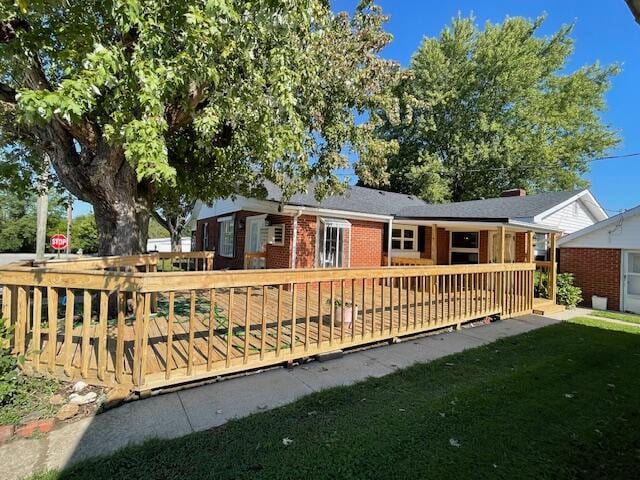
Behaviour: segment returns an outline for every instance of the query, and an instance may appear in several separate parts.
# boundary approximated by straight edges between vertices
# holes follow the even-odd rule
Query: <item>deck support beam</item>
[[[535,257],[534,240],[535,239],[534,235],[535,235],[533,231],[528,231],[527,234],[527,241],[528,251],[527,260],[529,263],[533,263],[535,261]]]
[[[557,289],[556,285],[557,279],[557,258],[556,254],[557,248],[557,233],[549,233],[549,246],[550,252],[549,256],[550,266],[548,276],[548,284],[549,298],[553,301],[554,305],[556,301],[556,293]]]

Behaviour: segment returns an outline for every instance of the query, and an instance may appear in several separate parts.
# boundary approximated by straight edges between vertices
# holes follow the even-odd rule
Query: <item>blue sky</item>
[[[399,61],[404,66],[408,66],[412,53],[416,50],[424,36],[436,36],[459,12],[465,16],[473,13],[481,26],[485,21],[500,22],[507,16],[522,16],[534,18],[546,12],[547,18],[542,30],[542,34],[551,34],[563,24],[575,22],[573,37],[575,41],[575,51],[568,65],[569,71],[599,60],[602,64],[619,63],[622,68],[621,74],[614,79],[612,89],[607,95],[608,110],[603,113],[603,119],[620,133],[622,143],[609,154],[640,153],[640,26],[633,19],[624,0],[597,1],[593,0],[497,0],[421,1],[399,0],[376,0],[391,18],[385,29],[394,35],[394,40],[383,52],[383,56]],[[640,204],[640,157],[592,162],[592,170],[586,177],[591,183],[591,189],[603,206],[611,213]],[[352,12],[358,0],[331,0],[335,11],[346,10]],[[85,213],[90,209],[86,203],[77,202],[76,213]]]
[[[547,18],[542,30],[542,34],[551,34],[564,24],[576,22],[572,36],[575,41],[575,51],[568,64],[569,71],[597,61],[602,64],[619,63],[623,71],[613,81],[612,88],[607,95],[608,108],[603,114],[603,120],[617,130],[622,140],[619,146],[609,152],[613,155],[640,152],[640,26],[634,20],[624,0],[556,0],[552,1],[532,0],[476,0],[440,1],[376,0],[390,18],[385,30],[393,34],[394,40],[383,52],[382,56],[399,61],[403,66],[408,66],[411,57],[425,36],[434,37],[460,12],[464,17],[473,13],[480,26],[488,20],[495,23],[501,22],[506,16],[522,16],[533,19],[546,12]],[[591,190],[606,209],[615,211],[630,208],[640,203],[640,156],[625,159],[591,162],[591,171],[585,178],[591,182]],[[335,12],[345,10],[352,12],[358,0],[332,0]]]

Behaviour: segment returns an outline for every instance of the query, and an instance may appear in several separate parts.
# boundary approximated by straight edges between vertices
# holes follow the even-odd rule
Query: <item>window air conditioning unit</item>
[[[262,227],[260,231],[261,237],[261,243],[270,245],[279,246],[284,245],[285,230],[283,224],[277,224],[279,225],[274,225]]]

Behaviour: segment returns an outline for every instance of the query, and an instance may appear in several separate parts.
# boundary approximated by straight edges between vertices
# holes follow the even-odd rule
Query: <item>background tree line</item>
[[[0,3],[0,184],[27,182],[49,161],[64,189],[93,206],[101,254],[130,254],[145,250],[150,218],[154,217],[177,243],[196,200],[210,201],[236,194],[263,197],[265,179],[281,186],[285,200],[314,181],[317,198],[343,191],[348,184],[334,175],[337,169],[352,165],[361,184],[414,194],[434,203],[492,196],[507,188],[523,187],[530,191],[581,188],[589,159],[600,156],[619,141],[616,133],[599,118],[616,66],[588,65],[570,72],[566,64],[573,50],[570,25],[547,37],[539,34],[544,19],[507,18],[503,23],[477,26],[473,18],[456,18],[438,37],[425,39],[406,70],[379,54],[392,39],[383,29],[387,18],[371,0],[363,0],[352,14],[333,12],[325,0],[290,2],[227,0],[91,0],[59,2],[35,0]]]
[[[36,226],[35,193],[18,193],[0,189],[0,253],[34,252],[36,243]],[[75,253],[81,250],[86,254],[94,254],[99,252],[98,232],[93,212],[73,217],[71,232],[71,251]],[[65,198],[54,190],[49,196],[47,227],[47,240],[53,235],[59,233],[66,233],[67,222]],[[152,219],[149,226],[149,236],[155,238],[168,236],[167,230]],[[54,253],[48,246],[46,251]]]

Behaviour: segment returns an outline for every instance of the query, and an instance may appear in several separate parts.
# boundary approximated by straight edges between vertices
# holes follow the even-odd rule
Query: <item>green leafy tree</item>
[[[99,249],[99,244],[97,228],[94,214],[88,214],[79,216],[73,219],[71,233],[71,249],[76,251],[81,248],[84,254],[93,253],[97,253]]]
[[[35,193],[31,192],[18,194],[12,191],[0,191],[0,252],[35,252],[36,236],[36,228]],[[50,196],[48,207],[47,230],[47,236],[64,232],[66,228],[65,211],[64,203],[61,196],[54,191]]]
[[[70,0],[66,1],[32,0],[28,2],[0,3],[0,125],[4,144],[36,161],[47,153],[60,181],[75,197],[93,204],[102,254],[128,254],[144,250],[149,218],[159,196],[172,188],[199,185],[198,197],[208,200],[247,190],[260,191],[265,178],[282,186],[287,196],[306,188],[309,181],[318,181],[318,196],[344,187],[331,172],[346,165],[349,150],[360,156],[359,170],[364,179],[385,178],[371,175],[395,145],[373,137],[375,123],[357,126],[358,115],[380,108],[386,103],[385,88],[397,71],[395,63],[380,59],[378,53],[391,39],[382,29],[385,18],[370,1],[363,1],[353,16],[333,13],[325,0],[110,0]],[[184,146],[187,137],[191,154],[181,162],[170,158],[170,148]],[[159,210],[168,211],[167,195]],[[193,199],[192,189],[185,196]]]
[[[538,35],[544,18],[531,21],[521,18],[510,18],[499,24],[487,23],[481,31],[471,18],[457,18],[436,38],[426,38],[413,56],[409,69],[403,72],[393,92],[400,110],[383,113],[386,122],[377,131],[382,139],[398,141],[398,152],[388,156],[389,189],[415,194],[431,202],[457,201],[496,196],[505,189],[520,187],[532,192],[576,188],[587,184],[581,177],[588,169],[587,159],[601,155],[618,142],[617,136],[600,118],[611,77],[618,71],[616,66],[589,65],[572,72],[567,71],[567,60],[573,51],[572,26],[565,26],[548,38]]]
[[[158,222],[155,218],[151,218],[149,225],[148,234],[148,238],[163,238],[168,236],[168,231],[161,225]]]

